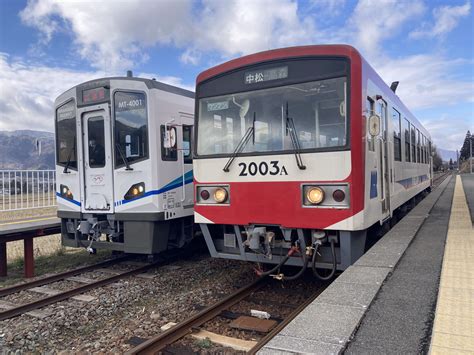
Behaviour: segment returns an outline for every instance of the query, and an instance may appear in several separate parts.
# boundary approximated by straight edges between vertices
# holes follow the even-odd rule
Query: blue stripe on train
[[[72,203],[78,206],[81,206],[81,202],[74,200],[68,199],[62,196],[61,195],[59,192],[56,192],[56,196],[63,199],[64,200]]]
[[[183,176],[180,176],[166,185],[161,188],[162,189],[148,191],[143,195],[134,199],[117,201],[115,204],[116,206],[132,202],[146,197],[154,195],[158,195],[174,189],[182,186],[183,182]],[[189,172],[185,173],[184,178],[185,185],[186,185],[193,182],[193,172],[191,169]]]
[[[407,189],[425,181],[428,180],[428,175],[426,174],[421,176],[406,178],[408,179],[404,179],[397,181],[396,182],[400,184],[406,189]]]

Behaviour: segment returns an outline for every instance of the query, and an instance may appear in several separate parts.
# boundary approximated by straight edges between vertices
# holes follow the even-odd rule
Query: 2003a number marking
[[[238,164],[241,169],[239,176],[247,176],[249,175],[254,176],[258,174],[264,176],[268,174],[275,176],[276,175],[288,175],[286,168],[282,165],[280,168],[279,161],[270,161],[270,165],[266,162],[260,162],[259,164],[252,162],[248,164],[243,162]]]

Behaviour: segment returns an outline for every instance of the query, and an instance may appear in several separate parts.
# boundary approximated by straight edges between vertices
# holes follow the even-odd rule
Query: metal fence
[[[10,211],[26,209],[40,208],[56,206],[56,196],[55,192],[56,180],[56,175],[54,170],[0,170],[0,211]]]

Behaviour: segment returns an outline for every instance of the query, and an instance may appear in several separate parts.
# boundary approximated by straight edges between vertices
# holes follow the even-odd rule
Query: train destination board
[[[254,83],[270,81],[280,79],[284,79],[288,77],[288,66],[282,66],[284,67],[279,67],[268,69],[256,71],[246,72],[244,76],[245,84],[254,84]]]

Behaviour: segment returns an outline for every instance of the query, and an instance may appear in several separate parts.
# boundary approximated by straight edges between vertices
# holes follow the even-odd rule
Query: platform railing
[[[50,207],[56,206],[56,196],[55,192],[56,180],[56,175],[54,170],[0,170],[0,211],[10,211],[30,209]]]

